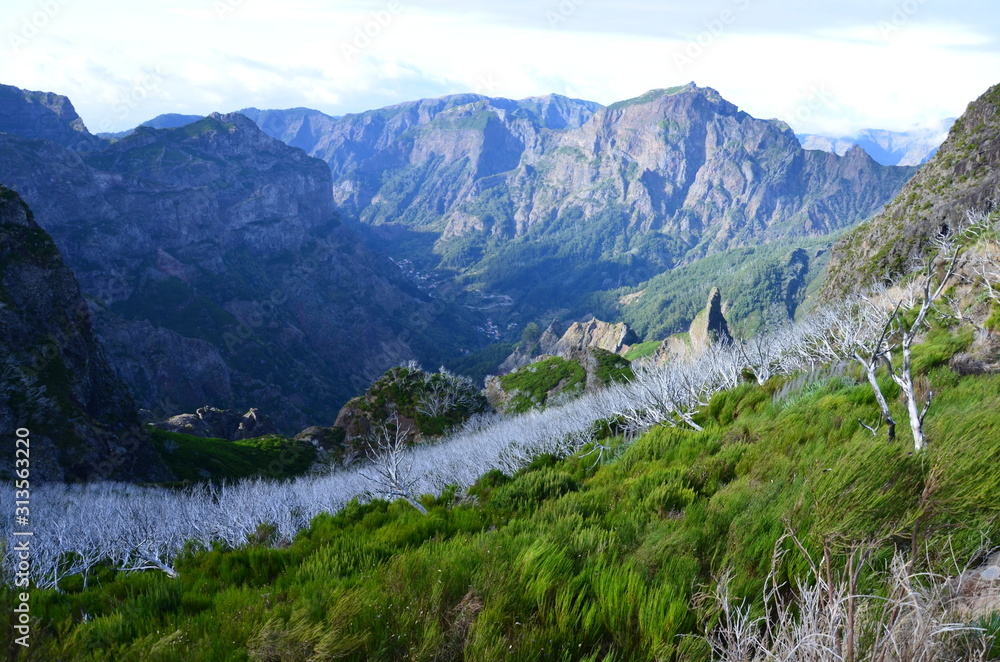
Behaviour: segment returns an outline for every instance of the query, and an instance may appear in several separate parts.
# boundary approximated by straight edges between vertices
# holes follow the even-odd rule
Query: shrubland
[[[923,423],[927,446],[916,449],[911,425],[900,425],[892,442],[878,423],[885,415],[875,393],[881,392],[893,420],[909,420],[904,389],[883,364],[901,359],[900,330],[914,328],[921,289],[905,285],[853,300],[745,344],[714,346],[702,357],[635,369],[633,377],[559,405],[503,417],[475,417],[441,441],[408,450],[408,488],[427,514],[405,502],[370,498],[374,488],[361,469],[279,483],[262,480],[171,489],[119,485],[47,486],[34,495],[39,525],[33,616],[37,619],[32,649],[14,659],[147,660],[455,660],[542,659],[589,660],[934,660],[992,659],[997,626],[997,586],[964,568],[978,566],[994,548],[1000,503],[1000,379],[996,336],[978,323],[994,310],[980,276],[960,269],[949,295],[959,308],[936,306],[910,347],[910,377],[921,402],[933,390]],[[876,392],[840,321],[859,329],[864,307],[894,302],[877,339]],[[941,262],[931,261],[926,277],[941,276]],[[996,243],[993,228],[974,240]]]

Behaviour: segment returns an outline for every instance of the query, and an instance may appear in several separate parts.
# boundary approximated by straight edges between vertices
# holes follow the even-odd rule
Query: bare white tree
[[[907,324],[901,313],[901,309],[898,305],[883,329],[883,334],[897,336],[901,358],[899,364],[894,364],[891,352],[884,352],[882,357],[889,367],[892,379],[900,387],[906,403],[907,413],[916,451],[922,450],[926,445],[923,424],[933,398],[933,391],[929,390],[922,406],[918,399],[912,373],[912,348],[917,338],[925,329],[928,315],[954,276],[961,252],[961,247],[955,236],[941,236],[936,242],[939,249],[938,259],[926,258],[920,277],[909,290],[910,296],[903,300],[916,310],[916,317]],[[942,263],[940,274],[937,269],[939,259]]]
[[[377,485],[376,492],[392,499],[403,498],[422,514],[427,515],[427,509],[419,502],[414,494],[415,481],[413,474],[413,459],[407,449],[408,430],[401,425],[398,416],[394,413],[388,421],[378,423],[368,439],[367,457],[370,463],[362,472],[363,476]]]
[[[880,301],[867,297],[857,297],[841,304],[828,313],[829,333],[826,337],[814,336],[812,342],[824,356],[842,358],[855,361],[861,366],[872,389],[881,414],[882,421],[887,427],[887,435],[890,442],[896,438],[896,423],[878,380],[878,369],[890,352],[891,321],[897,311],[890,311]]]
[[[1000,244],[997,240],[997,233],[1000,226],[1000,215],[987,213],[980,210],[975,210],[967,213],[968,234],[982,240],[979,250],[970,255],[968,262],[968,268],[975,280],[984,287],[988,298],[995,302],[1000,301],[1000,288],[996,287],[1000,280]]]

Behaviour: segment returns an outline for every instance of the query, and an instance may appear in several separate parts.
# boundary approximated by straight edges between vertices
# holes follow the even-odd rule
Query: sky
[[[1000,80],[1000,11],[993,0],[623,0],[492,0],[283,0],[174,0],[152,3],[121,0],[6,0],[0,24],[0,83],[68,95],[92,132],[124,130],[162,113],[204,114],[249,108],[285,108],[305,106],[337,116],[415,99],[464,92],[515,98],[557,93],[607,104],[639,95],[648,90],[692,82],[718,90],[722,96],[756,117],[784,119],[799,133],[846,135],[865,127],[898,130],[931,126],[962,113],[966,105]]]

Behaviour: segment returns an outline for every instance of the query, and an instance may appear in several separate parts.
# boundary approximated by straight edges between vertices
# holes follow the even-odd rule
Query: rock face
[[[722,297],[718,288],[713,287],[710,293],[706,307],[693,321],[689,330],[689,338],[693,351],[700,354],[711,344],[715,342],[729,343],[733,340],[729,330],[727,322],[722,311]]]
[[[327,162],[337,179],[367,164],[371,159],[384,160],[387,152],[397,151],[397,140],[407,144],[411,136],[427,128],[433,132],[436,127],[427,127],[441,115],[442,124],[448,125],[481,112],[502,114],[504,118],[521,125],[526,132],[536,134],[543,128],[557,130],[581,126],[600,108],[600,104],[553,95],[520,100],[496,99],[477,94],[457,94],[434,99],[424,99],[357,114],[351,114],[336,118],[309,109],[265,110],[250,108],[239,111],[255,121],[268,135],[303,149],[308,153]],[[471,125],[463,128],[478,130]]]
[[[30,432],[31,480],[88,480],[92,479],[167,480],[171,475],[154,451],[139,422],[134,402],[110,366],[92,330],[88,307],[73,276],[49,235],[37,225],[29,208],[16,193],[0,185],[0,393],[0,426],[11,436],[0,464],[0,474],[13,470],[13,430],[26,427]]]
[[[615,354],[621,353],[625,347],[636,342],[638,340],[625,323],[614,324],[605,322],[594,318],[584,322],[574,322],[565,332],[550,353],[566,358],[583,356],[589,348],[599,348]]]
[[[90,134],[69,99],[64,96],[46,92],[31,92],[7,85],[0,85],[0,132],[48,140],[65,147],[81,151],[98,149],[104,144],[101,140]]]
[[[522,309],[537,315],[579,302],[596,290],[639,284],[659,272],[723,250],[793,237],[827,235],[867,218],[893,197],[916,169],[879,166],[859,147],[843,155],[803,150],[789,127],[780,121],[754,119],[711,89],[692,85],[656,91],[606,107],[556,96],[518,101],[468,95],[423,101],[330,120],[327,135],[308,142],[310,153],[326,160],[334,174],[335,200],[349,217],[372,226],[395,224],[432,233],[439,238],[435,250],[443,266],[459,270],[465,281],[514,298]]]
[[[926,164],[882,213],[848,235],[834,246],[826,288],[828,295],[840,295],[880,279],[890,278],[904,272],[913,259],[921,256],[931,240],[944,228],[953,227],[960,222],[967,209],[974,208],[986,211],[992,209],[1000,181],[1000,85],[996,85],[970,104],[963,116],[956,121],[947,139],[933,158]]]
[[[254,406],[273,414],[276,426],[287,434],[316,422],[332,421],[342,404],[392,365],[414,357],[435,365],[461,347],[475,348],[479,342],[474,314],[430,298],[411,285],[391,261],[366,249],[352,232],[340,224],[332,206],[330,169],[322,162],[267,136],[243,115],[213,115],[172,130],[140,127],[134,133],[97,151],[77,153],[49,140],[51,130],[22,123],[20,135],[0,133],[0,180],[20,192],[35,207],[39,223],[50,232],[92,304],[97,332],[106,340],[111,359],[141,405],[160,419],[210,403],[240,412]],[[24,106],[35,92],[20,94]]]
[[[566,329],[555,319],[542,334],[537,343],[530,345],[521,344],[498,368],[499,375],[507,374],[548,356],[556,356],[568,360],[585,361],[589,349],[597,348],[616,354],[622,353],[631,344],[638,341],[636,336],[625,323],[608,323],[592,317],[586,320],[573,323]]]
[[[259,437],[278,432],[273,424],[256,409],[252,408],[242,415],[230,410],[223,410],[212,407],[203,407],[196,410],[195,414],[180,414],[155,424],[158,428],[169,431],[203,437],[224,439],[234,441]]]
[[[712,287],[705,308],[696,315],[686,334],[677,334],[668,336],[653,355],[653,362],[662,364],[680,357],[699,356],[714,342],[730,343],[734,341],[723,311],[723,300],[719,288]]]

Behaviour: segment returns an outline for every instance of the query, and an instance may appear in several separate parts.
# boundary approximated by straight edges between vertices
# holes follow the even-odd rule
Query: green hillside
[[[894,444],[873,436],[859,423],[879,417],[872,391],[852,369],[783,378],[721,392],[697,418],[704,432],[658,426],[629,446],[610,438],[602,464],[591,456],[543,457],[513,476],[489,473],[466,493],[424,497],[426,518],[404,502],[353,503],[337,514],[319,516],[292,541],[277,541],[264,526],[256,543],[241,549],[191,549],[176,564],[177,580],[160,573],[125,574],[103,569],[85,590],[78,577],[63,580],[62,591],[36,591],[31,599],[37,623],[30,653],[14,659],[60,660],[550,660],[708,660],[707,643],[683,634],[704,634],[721,620],[717,606],[701,598],[728,571],[731,599],[758,604],[768,576],[790,584],[810,578],[806,558],[784,534],[791,532],[815,561],[828,549],[834,574],[843,572],[850,546],[865,543],[873,547],[858,581],[858,593],[886,595],[882,577],[899,551],[921,570],[954,574],[954,562],[974,561],[998,522],[1000,497],[1000,375],[958,375],[947,362],[972,341],[970,332],[939,327],[916,352],[915,365],[937,394],[927,419],[928,451],[915,455],[905,429]],[[905,417],[894,385],[882,384],[898,419]],[[953,645],[972,645],[969,636]]]

